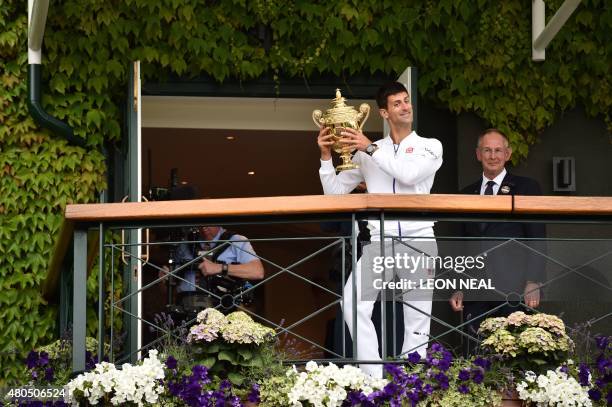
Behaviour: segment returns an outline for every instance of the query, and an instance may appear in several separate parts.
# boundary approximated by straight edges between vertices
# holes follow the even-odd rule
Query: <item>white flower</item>
[[[91,404],[98,404],[101,399],[112,394],[110,401],[113,405],[123,405],[130,402],[139,405],[146,403],[156,403],[160,394],[165,390],[159,384],[159,380],[164,378],[164,371],[162,363],[158,359],[156,350],[149,351],[149,357],[144,359],[140,365],[124,364],[121,370],[116,369],[115,365],[105,362],[97,364],[93,370],[80,375],[67,384],[67,401],[76,407],[83,399],[79,393]]]
[[[302,401],[310,403],[308,405],[324,407],[341,406],[349,391],[355,391],[360,390],[366,394],[368,394],[385,386],[388,382],[383,379],[375,379],[365,374],[358,368],[351,366],[345,366],[340,368],[332,363],[326,366],[319,366],[315,361],[309,361],[305,367],[306,371],[298,373],[295,366],[287,370],[287,376],[297,376],[295,383],[288,395],[289,401],[294,406],[302,406]]]
[[[516,388],[520,398],[523,400],[535,403],[538,407],[542,406],[573,407],[588,407],[593,406],[588,396],[587,388],[581,386],[574,378],[569,376],[558,367],[555,371],[549,370],[546,373],[535,378],[533,372],[526,373],[526,381],[519,382]]]

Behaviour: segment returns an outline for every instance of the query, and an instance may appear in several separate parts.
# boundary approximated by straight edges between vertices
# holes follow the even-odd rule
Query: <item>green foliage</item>
[[[98,193],[105,188],[105,164],[101,149],[103,141],[116,142],[121,136],[129,61],[141,59],[144,81],[162,81],[171,75],[190,77],[206,73],[220,82],[230,79],[247,80],[270,74],[280,83],[279,77],[305,77],[330,73],[342,78],[358,72],[381,72],[395,77],[408,65],[420,68],[419,91],[424,97],[457,112],[472,112],[509,134],[517,160],[525,157],[540,132],[574,105],[582,105],[591,116],[601,116],[612,129],[612,96],[609,71],[612,42],[612,9],[602,0],[585,0],[548,48],[545,63],[531,62],[531,9],[524,1],[442,0],[438,1],[344,0],[321,2],[286,0],[224,0],[200,2],[189,0],[59,0],[51,3],[43,47],[43,105],[48,112],[74,127],[75,135],[86,139],[87,150],[73,147],[36,126],[26,109],[27,19],[25,2],[18,0],[0,1],[0,281],[2,292],[0,299],[0,363],[4,380],[17,378],[16,360],[38,344],[50,341],[56,310],[43,302],[38,293],[66,204],[94,202]],[[263,27],[271,33],[270,49],[256,35]],[[547,15],[552,15],[563,1],[546,1]],[[87,286],[91,305],[96,291],[94,282]]]
[[[222,342],[204,346],[199,346],[195,351],[196,360],[203,365],[208,367],[211,374],[219,377],[228,378],[234,384],[238,386],[250,383],[246,380],[246,376],[258,376],[248,374],[250,370],[262,371],[265,367],[264,360],[261,353],[267,345],[258,345],[250,344],[240,345]],[[272,348],[270,344],[269,348]]]
[[[446,391],[434,393],[431,399],[427,399],[418,405],[424,407],[434,407],[438,406],[451,407],[476,407],[497,406],[501,405],[501,394],[497,387],[507,384],[506,380],[500,383],[495,381],[497,373],[496,371],[490,371],[486,373],[486,380],[481,384],[474,383],[472,380],[462,381],[458,379],[459,372],[466,369],[469,371],[472,367],[473,358],[469,360],[463,359],[456,359],[446,374],[450,378],[449,383],[449,387]],[[459,390],[462,385],[466,387],[469,391],[463,393]]]
[[[261,400],[260,407],[274,407],[290,405],[288,396],[295,382],[295,376],[288,376],[285,374],[269,377],[260,382],[260,396]]]

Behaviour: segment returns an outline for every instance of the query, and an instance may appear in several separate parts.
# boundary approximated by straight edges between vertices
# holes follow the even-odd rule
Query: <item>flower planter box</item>
[[[525,404],[523,400],[519,399],[517,392],[514,390],[507,390],[502,392],[502,402],[500,406],[501,407],[521,407],[525,406]]]

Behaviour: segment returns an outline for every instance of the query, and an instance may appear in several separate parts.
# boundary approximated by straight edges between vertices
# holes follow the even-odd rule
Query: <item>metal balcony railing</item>
[[[612,198],[596,197],[471,196],[467,195],[402,195],[366,194],[337,196],[306,196],[103,204],[68,205],[60,234],[43,289],[44,298],[60,303],[60,325],[63,330],[71,325],[73,342],[73,370],[78,371],[85,369],[86,312],[87,308],[86,282],[96,260],[99,286],[97,299],[99,356],[103,354],[105,340],[115,337],[115,318],[120,315],[127,335],[127,345],[121,355],[116,355],[111,343],[111,361],[133,360],[147,347],[153,346],[166,335],[175,334],[144,315],[143,295],[170,279],[182,280],[181,272],[188,264],[178,265],[168,274],[159,274],[165,263],[150,257],[155,250],[186,243],[170,239],[138,241],[146,229],[163,230],[201,225],[259,228],[290,224],[272,237],[261,233],[250,240],[267,271],[265,278],[232,298],[239,308],[250,314],[258,321],[276,328],[279,334],[287,334],[314,348],[316,353],[348,363],[375,363],[375,360],[359,360],[355,357],[359,336],[348,347],[344,324],[348,318],[356,326],[357,314],[340,315],[340,345],[333,349],[306,334],[303,327],[324,315],[329,316],[350,298],[354,304],[359,298],[357,283],[350,293],[332,287],[306,265],[336,249],[340,254],[341,284],[347,279],[349,271],[356,269],[358,240],[357,220],[379,221],[381,233],[373,241],[391,242],[391,246],[380,244],[377,253],[387,256],[415,244],[410,237],[385,236],[384,220],[435,220],[442,229],[466,222],[540,222],[559,226],[544,240],[548,246],[545,250],[527,239],[507,239],[500,237],[486,248],[488,254],[512,245],[544,261],[547,272],[543,287],[549,294],[547,301],[563,300],[570,276],[579,278],[594,292],[600,293],[596,300],[603,304],[589,319],[608,330],[612,324],[612,308],[608,302],[612,295]],[[407,352],[401,352],[396,340],[398,328],[389,322],[398,318],[395,303],[404,304],[431,319],[432,333],[408,352],[431,341],[444,340],[450,334],[477,342],[478,338],[462,329],[471,321],[448,316],[446,298],[433,290],[434,306],[422,309],[407,300],[406,290],[398,292],[380,292],[383,302],[390,301],[393,305],[380,307],[380,337],[393,339],[381,341],[381,352],[388,361],[401,360]],[[266,288],[265,298],[273,298],[276,290],[282,291],[287,282],[304,284],[286,305],[286,310],[299,308],[301,313],[288,323],[281,323],[269,315],[240,305],[240,296]],[[258,246],[280,249],[284,245],[291,248],[302,247],[299,258],[279,261],[272,250],[259,252]],[[322,234],[315,225],[330,221],[350,224],[350,233]],[[453,250],[447,242],[466,242],[470,240],[436,230],[437,251]],[[309,295],[308,290],[316,290],[324,303],[303,311],[300,305]],[[142,330],[150,328],[159,334],[147,343],[141,343]],[[510,301],[508,292],[499,292],[500,308]],[[437,267],[436,278],[453,272],[447,268]],[[118,296],[115,275],[122,277],[122,291]],[[142,282],[143,266],[154,276]],[[193,287],[214,298],[215,294],[205,288]],[[599,272],[598,278],[586,270],[589,266]],[[567,259],[569,245],[577,251]],[[352,248],[351,259],[346,258],[347,246]],[[472,319],[483,317],[495,310],[491,310]],[[552,311],[566,312],[562,307]],[[524,293],[516,293],[518,301]]]

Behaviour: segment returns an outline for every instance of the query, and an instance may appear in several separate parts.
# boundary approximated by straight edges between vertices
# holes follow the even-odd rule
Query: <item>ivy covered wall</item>
[[[341,0],[322,2],[299,0],[61,0],[51,2],[43,48],[43,103],[48,112],[74,126],[75,134],[87,140],[87,149],[75,148],[36,126],[28,114],[26,103],[27,41],[27,9],[23,0],[0,1],[0,333],[0,381],[16,379],[18,360],[26,351],[53,338],[56,310],[38,295],[66,203],[96,202],[97,194],[106,187],[104,157],[100,151],[104,141],[118,142],[123,124],[122,109],[130,61],[141,59],[144,81],[163,81],[167,75],[192,76],[208,74],[220,82],[255,79],[264,75],[305,78],[320,73],[338,75],[339,81],[357,72],[397,74],[409,65],[418,67],[420,95],[455,112],[471,112],[509,133],[518,158],[525,158],[538,135],[566,110],[580,104],[590,116],[599,116],[612,129],[610,75],[612,38],[612,10],[604,0],[585,0],[548,48],[546,62],[531,62],[531,4],[523,0],[496,2],[481,0]],[[552,16],[563,0],[546,1],[547,15]],[[91,294],[96,287],[93,279],[88,286]]]

